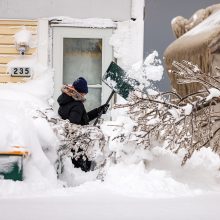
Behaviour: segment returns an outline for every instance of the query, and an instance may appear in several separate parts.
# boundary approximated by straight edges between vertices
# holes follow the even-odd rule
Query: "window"
[[[100,105],[101,103],[101,92],[102,88],[101,84],[102,74],[102,39],[77,38],[64,38],[63,41],[63,80],[64,84],[70,84],[76,79],[81,76],[87,80],[89,88],[89,92],[87,96],[87,101],[85,102],[85,106],[88,111]]]

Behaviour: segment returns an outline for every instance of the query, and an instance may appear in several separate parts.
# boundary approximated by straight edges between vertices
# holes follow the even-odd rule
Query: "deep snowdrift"
[[[45,111],[44,110],[51,107],[48,103],[52,103],[51,98],[53,87],[53,71],[49,69],[41,67],[35,63],[35,74],[34,79],[24,84],[6,84],[0,86],[0,150],[7,150],[12,146],[19,145],[31,151],[31,156],[25,161],[24,170],[25,181],[21,182],[15,182],[8,180],[0,180],[0,197],[26,197],[44,195],[65,195],[69,193],[75,194],[81,192],[104,192],[122,194],[128,196],[154,198],[171,198],[175,197],[199,195],[211,192],[220,192],[220,188],[219,184],[220,178],[219,173],[220,161],[219,157],[208,149],[204,149],[193,156],[184,167],[180,166],[183,155],[183,151],[176,155],[158,145],[149,150],[134,150],[132,144],[125,146],[110,138],[120,132],[121,124],[127,124],[123,128],[129,132],[133,125],[131,119],[127,116],[126,111],[122,111],[117,109],[111,113],[118,116],[114,122],[106,122],[102,125],[102,129],[105,135],[109,137],[109,148],[117,154],[121,154],[122,150],[128,153],[123,155],[123,159],[120,163],[108,165],[104,182],[96,180],[97,171],[85,173],[78,169],[73,168],[71,163],[67,164],[68,171],[63,178],[71,185],[76,187],[62,188],[64,182],[57,179],[54,163],[56,159],[56,152],[59,141],[46,120],[42,118],[32,118],[37,114],[37,110]],[[148,58],[152,64],[150,67],[152,74],[163,71],[163,68],[157,66],[154,72],[152,58]],[[160,79],[161,75],[155,78]]]

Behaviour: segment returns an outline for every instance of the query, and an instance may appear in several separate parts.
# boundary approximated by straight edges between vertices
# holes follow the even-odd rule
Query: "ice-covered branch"
[[[146,94],[142,91],[134,92],[131,102],[121,105],[115,106],[121,108],[125,107],[129,109],[128,111],[131,118],[136,124],[131,132],[122,134],[117,137],[121,142],[127,142],[136,140],[138,147],[151,148],[154,142],[164,143],[162,145],[176,153],[181,149],[185,149],[187,152],[182,162],[183,165],[192,155],[197,150],[209,146],[216,152],[220,153],[220,115],[218,112],[218,105],[220,102],[220,84],[219,77],[204,73],[196,66],[184,60],[182,63],[174,62],[173,65],[177,68],[174,72],[181,83],[192,83],[196,82],[205,87],[205,90],[198,91],[183,97],[182,97],[174,91],[163,93],[155,93],[155,95]]]

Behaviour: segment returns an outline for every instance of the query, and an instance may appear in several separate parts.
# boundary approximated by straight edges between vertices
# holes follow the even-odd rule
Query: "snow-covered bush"
[[[113,150],[116,161],[127,160],[132,159],[137,161],[148,161],[148,154],[144,151],[159,145],[176,153],[181,149],[185,150],[185,155],[182,160],[182,164],[186,163],[187,159],[191,158],[194,152],[204,147],[211,147],[212,150],[220,155],[220,125],[218,122],[220,118],[218,111],[220,98],[220,82],[218,76],[211,76],[203,72],[196,66],[186,61],[181,63],[175,62],[173,64],[176,68],[174,74],[177,74],[179,79],[178,83],[199,83],[205,89],[195,93],[182,97],[175,91],[163,93],[152,87],[152,80],[158,79],[156,76],[161,74],[156,74],[158,70],[162,71],[162,68],[158,67],[159,63],[155,63],[152,58],[147,60],[143,65],[138,67],[133,73],[130,72],[130,76],[138,76],[141,84],[130,97],[132,100],[125,104],[118,104],[114,108],[126,108],[128,113],[129,118],[122,119],[121,123],[116,125],[115,132],[111,138],[112,146],[118,146]]]
[[[83,126],[70,123],[69,120],[64,120],[58,117],[50,117],[50,110],[43,112],[39,111],[37,118],[44,118],[49,124],[59,141],[59,146],[57,149],[57,153],[58,157],[56,162],[57,164],[57,170],[58,174],[62,173],[65,168],[63,165],[63,161],[67,158],[74,159],[78,160],[81,156],[85,160],[88,158],[89,161],[93,161],[96,165],[96,170],[100,167],[104,161],[106,155],[105,155],[108,151],[106,147],[106,143],[105,138],[102,132],[98,127],[89,125]]]

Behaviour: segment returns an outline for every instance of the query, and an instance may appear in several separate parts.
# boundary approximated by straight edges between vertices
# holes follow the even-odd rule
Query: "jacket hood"
[[[74,87],[66,85],[64,85],[61,90],[62,92],[63,93],[59,96],[57,102],[58,100],[59,105],[63,105],[68,103],[74,100],[74,101],[78,101],[83,102],[86,100],[84,96],[83,96],[74,89]]]

